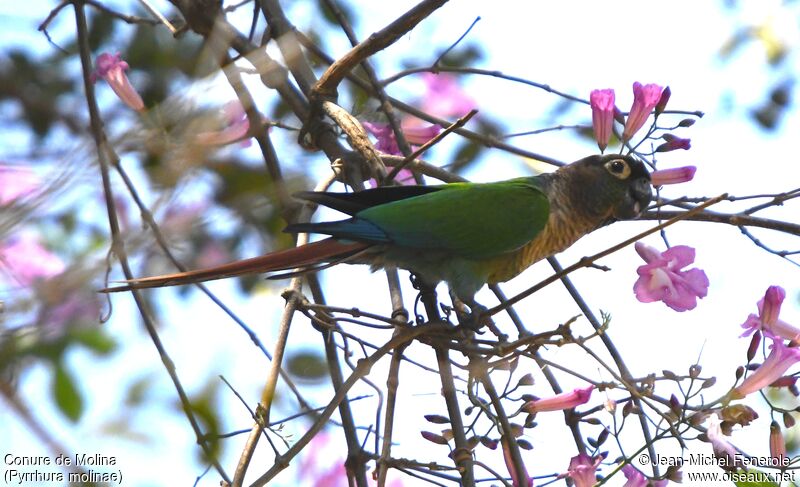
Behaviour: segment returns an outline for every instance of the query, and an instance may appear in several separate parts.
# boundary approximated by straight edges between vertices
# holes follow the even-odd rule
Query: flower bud
[[[680,138],[676,137],[672,137],[671,139],[664,143],[658,146],[655,150],[655,152],[667,152],[681,149],[684,150],[689,150],[691,147],[691,139]],[[666,140],[666,133],[664,137]]]
[[[607,147],[612,132],[614,120],[613,119],[616,109],[615,104],[615,94],[613,89],[603,89],[601,90],[593,90],[590,94],[590,104],[592,111],[592,119],[594,135],[601,152]]]
[[[751,362],[755,356],[756,352],[757,352],[761,342],[761,331],[756,331],[753,335],[749,346],[747,352],[747,361]]]
[[[770,286],[766,292],[762,308],[761,319],[764,324],[768,326],[774,325],[777,321],[782,303],[785,298],[785,290],[779,286]]]
[[[671,95],[671,91],[668,85],[662,92],[658,102],[655,107],[655,114],[658,115],[664,111],[667,104]]]
[[[780,427],[777,422],[773,421],[770,426],[769,442],[770,456],[780,465],[783,463],[787,453],[784,438]]]
[[[518,382],[518,386],[525,386],[532,385],[534,384],[534,380],[532,374],[528,373],[523,376]]]
[[[421,436],[427,440],[437,444],[443,445],[447,445],[448,441],[445,437],[432,432],[426,431],[422,431]]]

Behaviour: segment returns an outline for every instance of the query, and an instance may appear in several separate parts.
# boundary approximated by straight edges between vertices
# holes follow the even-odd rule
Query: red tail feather
[[[300,268],[345,258],[369,247],[367,243],[343,243],[332,238],[322,240],[293,248],[275,252],[257,257],[237,261],[209,268],[164,275],[148,277],[124,281],[125,285],[102,289],[100,292],[119,292],[133,289],[161,287],[188,284],[237,276]]]

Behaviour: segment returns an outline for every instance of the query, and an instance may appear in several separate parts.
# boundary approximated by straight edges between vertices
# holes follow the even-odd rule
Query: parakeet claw
[[[461,306],[456,306],[456,309],[460,325],[474,332],[482,334],[481,328],[486,327],[502,341],[506,340],[507,336],[498,329],[490,315],[488,315],[488,309],[484,306],[472,300],[472,303],[468,304],[470,311],[466,311],[464,303],[458,302]]]

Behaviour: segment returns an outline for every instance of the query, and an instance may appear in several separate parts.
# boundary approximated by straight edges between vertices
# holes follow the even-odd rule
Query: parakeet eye
[[[622,159],[615,159],[610,161],[605,164],[605,168],[614,176],[620,179],[627,179],[630,175],[631,171],[630,167],[626,161]]]

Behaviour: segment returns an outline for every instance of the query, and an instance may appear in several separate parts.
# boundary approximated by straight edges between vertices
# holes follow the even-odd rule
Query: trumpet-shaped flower
[[[779,315],[782,302],[785,297],[785,290],[779,286],[770,286],[767,290],[764,297],[758,303],[758,315],[754,314],[750,314],[742,327],[746,331],[740,336],[750,336],[755,330],[760,329],[767,335],[788,340],[795,340],[800,341],[800,329],[780,319]]]
[[[590,94],[590,104],[592,111],[592,120],[594,135],[601,152],[607,147],[612,131],[614,119],[615,107],[615,94],[613,89],[599,89],[593,90]]]
[[[626,121],[622,137],[624,141],[630,140],[635,134],[645,123],[649,116],[660,100],[662,95],[662,87],[656,84],[651,84],[643,85],[636,81],[633,85],[634,100]]]
[[[513,461],[509,449],[508,441],[515,441],[513,438],[509,439],[506,436],[501,437],[501,442],[504,460],[511,477],[513,487],[533,487],[533,481],[528,474],[526,470],[524,474],[524,478],[519,478]]]
[[[647,262],[637,269],[639,278],[634,285],[634,291],[637,298],[640,302],[646,302],[662,301],[671,308],[677,311],[684,311],[694,309],[697,303],[697,298],[704,298],[707,294],[709,281],[704,271],[696,268],[684,271],[683,268],[694,262],[695,256],[695,251],[692,247],[681,245],[673,247],[662,253],[656,249],[638,241],[634,246],[638,254]]]
[[[584,388],[580,388],[576,389],[571,392],[563,393],[547,398],[529,401],[522,406],[530,414],[541,412],[554,411],[572,408],[588,402],[595,385],[590,385]]]
[[[247,147],[250,143],[249,139],[245,139],[249,132],[250,128],[249,121],[245,111],[240,102],[236,101],[230,101],[224,106],[222,110],[225,126],[222,130],[197,133],[194,140],[200,145],[211,146],[226,145],[240,140]]]
[[[684,183],[692,180],[696,172],[696,166],[685,166],[681,167],[661,170],[657,170],[651,173],[651,184],[654,186],[659,186]]]
[[[31,169],[24,167],[17,167],[0,165],[0,205],[6,205],[18,199],[34,193],[41,184],[40,180]]]
[[[43,246],[35,234],[28,232],[24,232],[0,244],[0,269],[12,280],[22,286],[30,286],[42,279],[46,279],[62,273],[65,269],[65,264],[61,259]]]
[[[129,64],[122,60],[119,53],[112,55],[108,53],[103,53],[97,57],[95,65],[95,71],[91,77],[92,83],[96,82],[98,78],[102,78],[106,80],[111,88],[123,102],[131,108],[137,111],[142,111],[145,109],[143,101],[141,97],[130,82],[124,71],[129,68]]]
[[[375,148],[382,152],[393,155],[401,155],[395,136],[394,132],[389,124],[385,123],[374,123],[365,121],[361,123],[368,132],[376,137],[377,141]],[[423,126],[411,126],[403,122],[402,127],[403,133],[409,143],[416,146],[423,145],[434,137],[439,134],[441,128],[435,125]],[[401,184],[415,184],[413,173],[407,169],[402,169],[398,174],[395,180]],[[386,168],[391,171],[391,165]]]
[[[662,137],[667,141],[659,146],[655,149],[655,152],[667,152],[677,150],[679,149],[688,150],[691,148],[691,139],[671,136],[667,136],[670,134],[666,134]]]
[[[671,89],[667,85],[663,90],[659,98],[659,100],[655,107],[655,111],[656,115],[663,113],[669,100],[671,96]]]
[[[787,347],[781,338],[772,337],[771,351],[764,362],[758,368],[745,378],[741,384],[733,390],[732,398],[743,398],[749,394],[760,390],[768,386],[781,377],[791,366],[800,361],[800,348],[796,347]]]
[[[376,137],[377,141],[375,148],[383,153],[394,155],[402,155],[398,147],[394,132],[388,123],[383,123],[361,122],[368,132]],[[441,127],[433,125],[423,127],[411,126],[407,124],[401,124],[404,136],[410,144],[420,146],[424,144],[440,133]]]
[[[786,460],[787,452],[786,445],[780,425],[773,420],[770,426],[769,445],[770,455],[778,465],[782,465]]]
[[[426,92],[422,100],[421,107],[423,111],[432,115],[445,118],[454,117],[462,117],[475,108],[476,104],[474,100],[467,95],[460,86],[456,77],[450,74],[444,73],[436,73],[426,72],[421,76],[426,87]]]
[[[572,479],[576,487],[592,487],[597,483],[596,474],[596,469],[603,457],[599,456],[593,458],[583,452],[571,459],[568,471],[566,475]]]
[[[627,480],[623,487],[666,487],[670,481],[666,479],[655,481],[651,481],[643,474],[630,464],[626,464],[622,469],[622,471]]]
[[[630,464],[626,464],[622,469],[623,474],[627,480],[623,487],[647,487],[648,483],[648,479],[640,472],[634,467]]]

